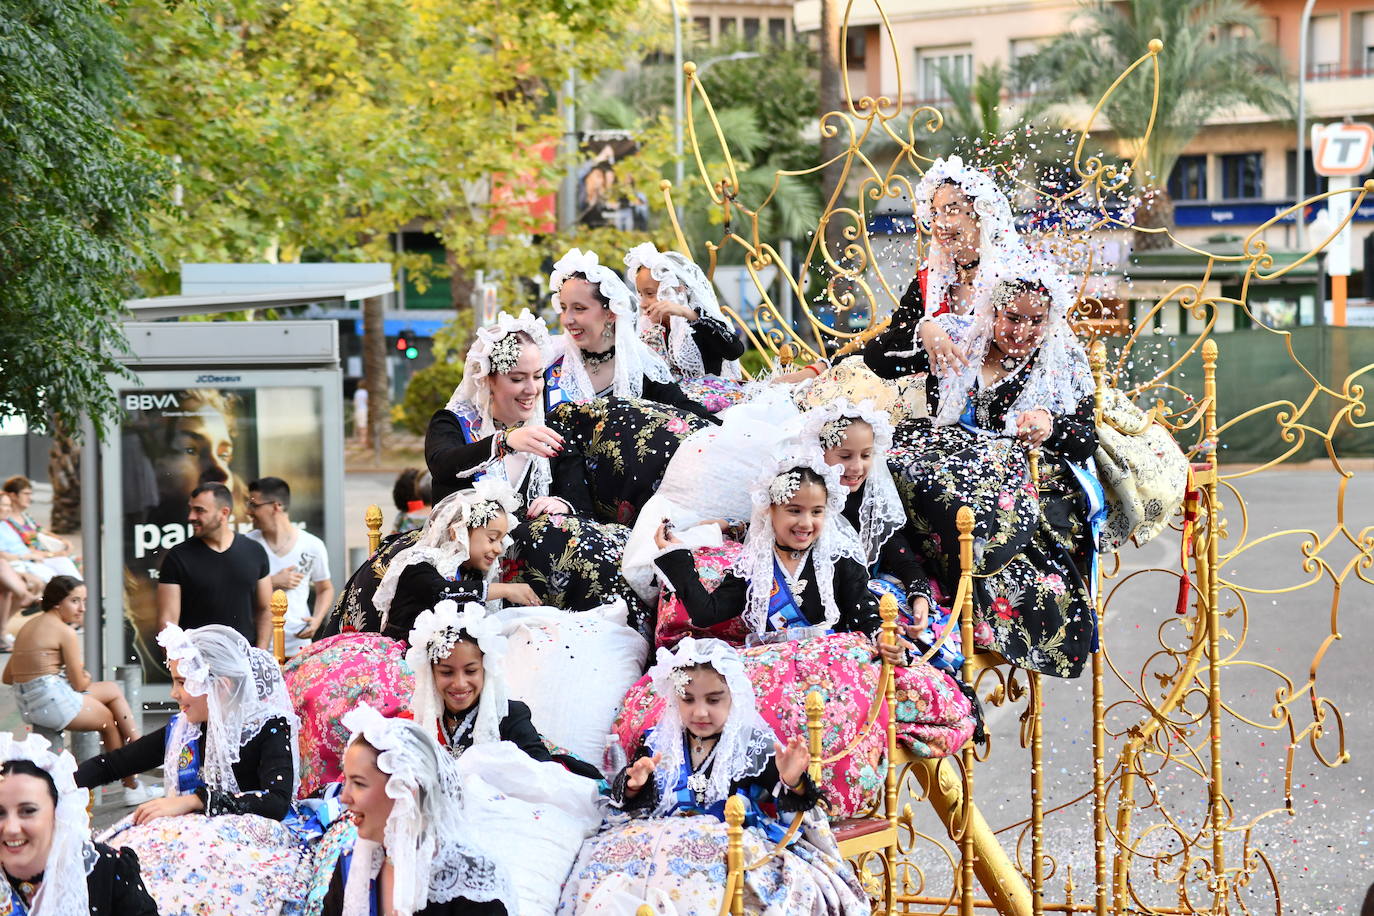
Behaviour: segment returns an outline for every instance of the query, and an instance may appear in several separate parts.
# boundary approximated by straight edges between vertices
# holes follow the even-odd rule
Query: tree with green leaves
[[[1019,77],[1036,81],[1051,99],[1073,98],[1094,104],[1118,76],[1145,52],[1153,38],[1164,41],[1158,60],[1160,74],[1157,112],[1151,66],[1147,63],[1126,79],[1107,101],[1103,112],[1132,163],[1132,175],[1141,201],[1134,214],[1137,227],[1166,228],[1173,226],[1173,206],[1166,184],[1180,154],[1212,117],[1242,106],[1252,106],[1267,114],[1284,117],[1292,111],[1293,90],[1276,47],[1262,38],[1259,10],[1245,0],[1094,0],[1083,7],[1081,28],[1072,29],[1020,63]],[[1170,244],[1166,234],[1137,235],[1136,248],[1158,247]],[[1153,135],[1145,139],[1152,111],[1156,114]]]
[[[98,431],[116,416],[118,407],[105,375],[121,371],[117,356],[127,347],[120,327],[123,300],[135,291],[134,276],[147,262],[147,216],[161,196],[161,164],[123,121],[120,108],[128,90],[122,63],[123,49],[115,23],[118,5],[87,0],[5,0],[0,6],[0,314],[0,351],[5,357],[0,378],[0,416],[22,416],[32,429],[55,433],[49,471],[56,492],[52,529],[65,534],[79,524],[78,448],[75,440],[83,415],[94,419]]]

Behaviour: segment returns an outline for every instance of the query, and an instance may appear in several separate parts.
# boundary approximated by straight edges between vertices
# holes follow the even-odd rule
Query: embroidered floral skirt
[[[1031,484],[1025,449],[1012,439],[979,435],[959,426],[937,427],[923,421],[904,426],[889,459],[907,513],[913,546],[933,563],[945,595],[955,594],[960,572],[956,515],[966,504],[974,514],[974,593],[978,642],[999,652],[1014,664],[1050,675],[1078,677],[1095,641],[1095,612],[1084,575],[1091,547],[1085,500],[1070,470],[1049,456],[1041,462],[1039,494]]]
[[[351,733],[341,723],[342,715],[364,701],[389,717],[408,709],[415,681],[404,661],[405,645],[378,633],[343,633],[311,644],[288,663],[283,672],[292,703],[299,716],[300,796],[309,796],[327,784],[341,780],[341,758]]]
[[[299,914],[303,906],[312,865],[311,856],[297,835],[282,823],[254,815],[221,815],[213,817],[194,814],[159,818],[143,825],[133,825],[131,814],[112,827],[100,840],[116,847],[128,847],[138,854],[144,883],[157,904],[160,916],[271,916],[275,914]]]
[[[412,546],[418,541],[421,532],[419,529],[389,536],[381,544],[378,551],[354,571],[341,591],[332,613],[326,620],[316,638],[320,639],[349,630],[377,633],[381,631],[381,616],[373,604],[373,596],[391,561],[399,552]]]
[[[648,638],[652,638],[651,613],[620,573],[621,559],[631,530],[624,525],[597,522],[580,516],[550,514],[522,523],[512,533],[514,545],[503,560],[502,580],[525,582],[536,592],[542,604],[572,611],[588,610],[613,601],[617,596],[625,599],[629,613],[629,625]]]
[[[716,414],[744,400],[744,389],[740,382],[722,378],[717,376],[688,377],[677,380],[679,386],[687,398],[702,405],[709,413]]]
[[[610,397],[578,403],[566,402],[559,404],[548,414],[547,423],[577,447],[585,457],[588,482],[597,521],[633,525],[640,510],[656,490],[671,459],[684,439],[708,423],[701,418],[653,401]]]
[[[577,916],[599,912],[634,912],[636,905],[647,903],[657,916],[695,916],[719,913],[726,883],[726,825],[712,816],[698,816],[625,820],[623,816],[598,835],[584,843],[564,889],[557,916]],[[843,862],[824,818],[809,815],[798,838],[789,848],[763,866],[745,873],[744,901],[746,913],[764,916],[844,916],[870,913],[871,907],[847,863]],[[760,831],[745,829],[743,846],[745,862],[759,861],[773,848]]]
[[[807,736],[805,702],[808,693],[818,690],[825,703],[822,736],[823,753],[830,757],[853,745],[852,753],[823,769],[821,784],[834,817],[850,817],[864,810],[875,800],[884,780],[887,710],[879,709],[870,728],[864,727],[877,691],[880,666],[874,662],[874,648],[863,634],[845,633],[813,639],[762,645],[741,651],[756,696],[759,712],[783,740]],[[898,738],[918,756],[939,757],[957,752],[971,736],[975,725],[969,701],[954,679],[924,662],[914,667],[896,669]],[[614,728],[628,754],[632,752],[642,733],[659,720],[664,704],[645,677],[629,690]]]

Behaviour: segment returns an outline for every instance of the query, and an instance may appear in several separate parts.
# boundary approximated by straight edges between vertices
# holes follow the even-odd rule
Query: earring
[[[614,322],[608,322],[603,329],[602,335],[603,339],[609,341],[614,339]]]

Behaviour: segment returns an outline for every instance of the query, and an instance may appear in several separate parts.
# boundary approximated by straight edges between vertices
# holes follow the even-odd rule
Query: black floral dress
[[[914,547],[932,563],[947,595],[956,592],[960,569],[957,512],[964,505],[974,512],[974,595],[978,640],[1020,667],[1062,677],[1078,677],[1096,642],[1096,613],[1086,576],[1094,550],[1087,501],[1069,464],[1087,462],[1097,448],[1091,396],[1083,399],[1072,414],[1055,416],[1052,435],[1042,447],[1038,493],[1031,482],[1026,448],[1001,431],[1035,359],[994,386],[971,391],[963,425],[936,426],[923,418],[898,427],[889,463],[908,514],[908,534]],[[932,414],[938,409],[939,385],[933,373],[927,378],[927,392]],[[925,371],[924,353],[912,358],[917,371]]]

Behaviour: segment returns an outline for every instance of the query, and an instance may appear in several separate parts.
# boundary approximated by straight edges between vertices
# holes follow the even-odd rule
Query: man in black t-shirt
[[[268,609],[271,593],[269,560],[264,548],[254,540],[236,535],[229,520],[232,504],[232,493],[221,483],[205,483],[193,490],[189,504],[189,520],[194,536],[170,549],[163,557],[157,590],[158,630],[173,622],[187,629],[210,624],[222,624],[236,629],[253,645],[270,650],[271,619]]]

